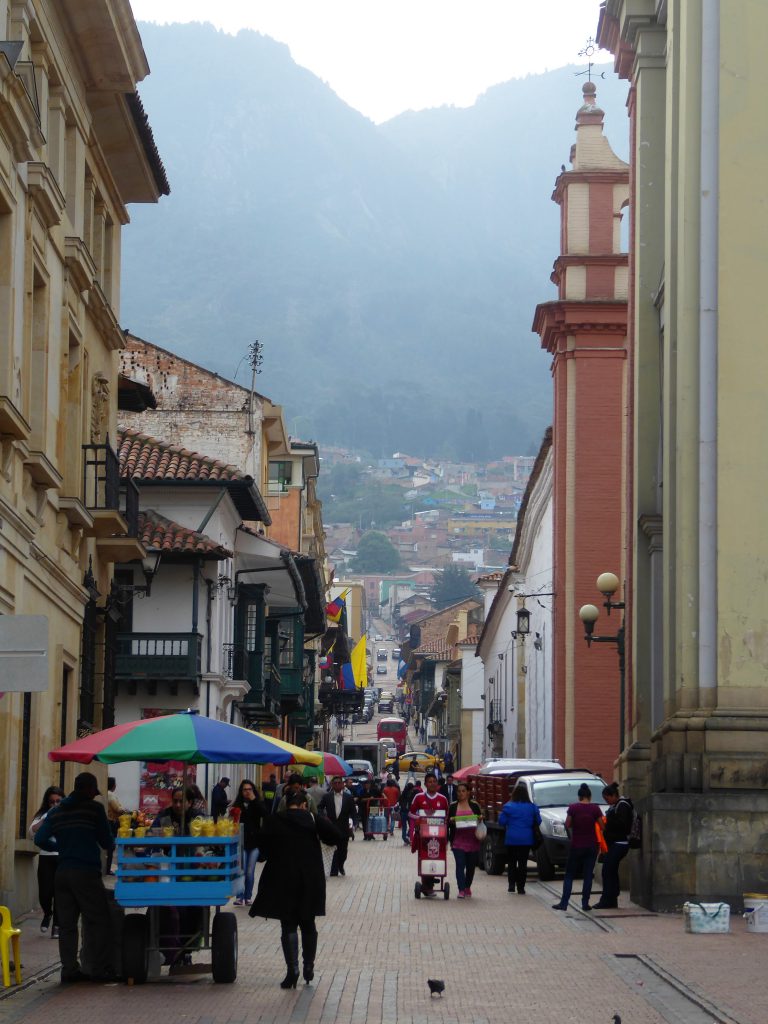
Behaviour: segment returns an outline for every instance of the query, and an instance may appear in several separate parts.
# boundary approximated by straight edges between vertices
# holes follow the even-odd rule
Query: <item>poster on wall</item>
[[[182,785],[184,777],[184,763],[180,761],[164,761],[162,762],[142,762],[140,769],[139,798],[139,810],[153,817],[171,803],[171,792],[177,786]],[[177,709],[143,708],[141,714],[142,719],[154,718],[175,713]],[[196,782],[196,765],[189,765],[186,776],[188,784]]]

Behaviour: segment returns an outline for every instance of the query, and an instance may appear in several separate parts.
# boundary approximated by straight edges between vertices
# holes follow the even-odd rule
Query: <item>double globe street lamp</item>
[[[620,725],[619,734],[620,744],[619,749],[620,753],[624,750],[625,740],[625,620],[624,615],[615,635],[594,635],[594,628],[600,614],[599,608],[593,604],[584,604],[579,611],[579,616],[584,626],[586,643],[590,648],[592,643],[616,643],[619,662],[620,686]],[[613,597],[619,587],[619,580],[615,573],[606,572],[597,577],[596,588],[605,598],[603,605],[609,616],[612,610],[625,611],[626,601],[614,601]]]

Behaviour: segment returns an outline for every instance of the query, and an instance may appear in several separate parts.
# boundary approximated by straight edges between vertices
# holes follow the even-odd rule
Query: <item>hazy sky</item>
[[[323,79],[348,104],[379,123],[405,110],[452,104],[459,106],[471,105],[479,94],[498,82],[583,61],[578,55],[596,29],[600,0],[220,0],[212,5],[210,0],[130,0],[136,20],[160,22],[206,21],[231,34],[248,27],[289,45],[294,60]],[[609,54],[601,53],[598,59],[609,60]]]

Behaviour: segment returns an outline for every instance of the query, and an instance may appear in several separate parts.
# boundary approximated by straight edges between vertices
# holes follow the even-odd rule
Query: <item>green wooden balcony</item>
[[[279,669],[279,692],[282,711],[290,712],[302,710],[305,706],[306,689],[301,668],[290,668],[282,666]]]
[[[184,633],[133,633],[118,634],[115,670],[117,680],[145,679],[150,680],[168,680],[196,682],[201,672],[202,636],[198,634]]]

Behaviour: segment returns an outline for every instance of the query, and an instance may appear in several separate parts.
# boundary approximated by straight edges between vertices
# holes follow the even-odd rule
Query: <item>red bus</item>
[[[407,742],[407,727],[406,723],[403,719],[395,717],[384,717],[379,720],[377,724],[377,740],[385,739],[394,742],[396,746],[398,755],[405,753]]]

